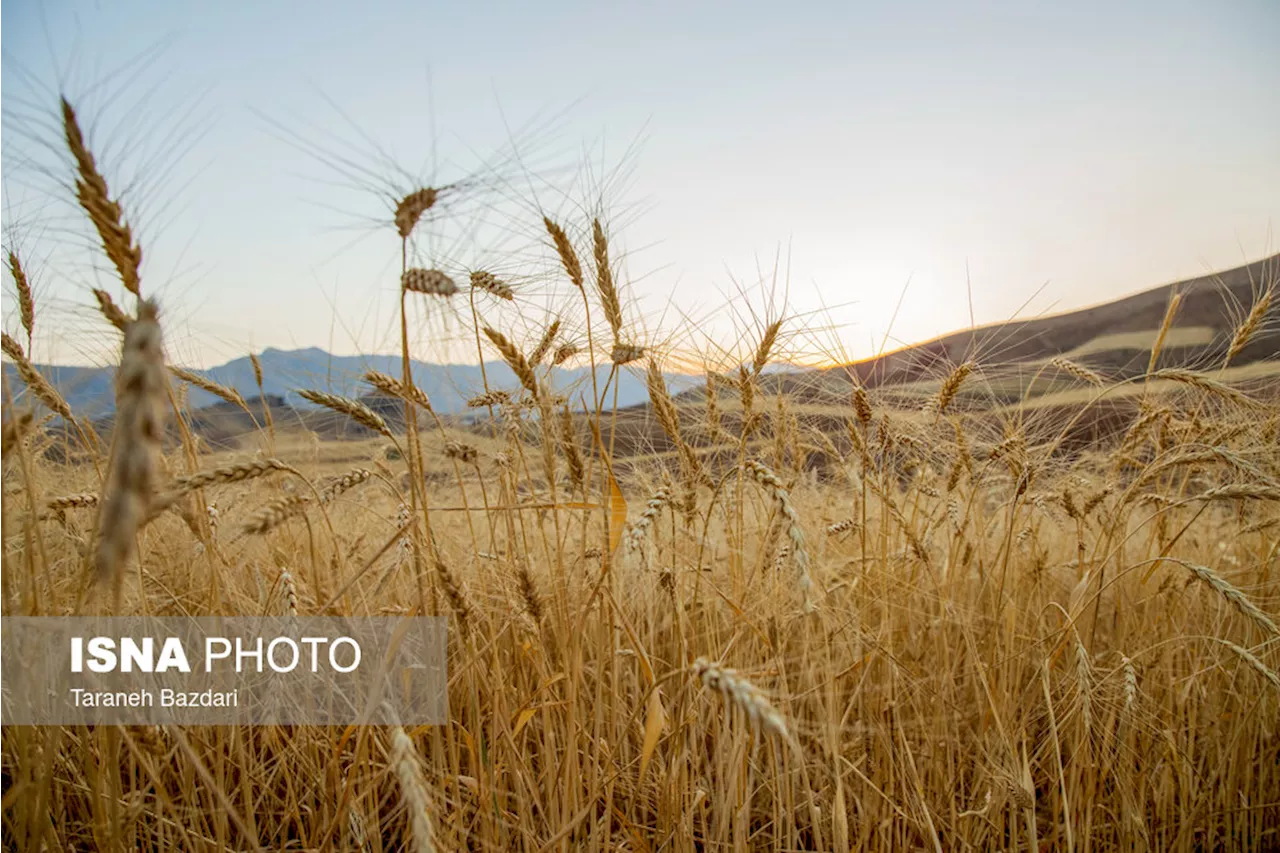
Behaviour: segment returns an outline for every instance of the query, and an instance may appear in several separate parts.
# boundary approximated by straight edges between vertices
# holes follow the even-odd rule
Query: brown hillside
[[[1165,285],[1101,305],[1067,313],[957,332],[868,360],[832,369],[837,373],[851,372],[869,387],[902,384],[934,378],[965,359],[1005,365],[1040,360],[1066,354],[1112,336],[1152,332],[1144,347],[1102,348],[1075,359],[1094,368],[1126,376],[1145,369],[1150,346],[1174,292],[1183,294],[1175,328],[1212,330],[1208,342],[1166,347],[1162,362],[1182,364],[1222,356],[1234,330],[1259,293],[1280,278],[1280,254],[1235,269]],[[1280,350],[1280,331],[1274,321],[1280,306],[1272,304],[1269,323],[1232,362],[1239,365],[1275,356]]]

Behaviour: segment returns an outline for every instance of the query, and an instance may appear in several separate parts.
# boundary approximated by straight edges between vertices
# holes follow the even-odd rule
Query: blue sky
[[[9,0],[2,6],[4,234],[29,260],[45,315],[33,349],[38,360],[100,364],[112,342],[92,313],[89,287],[116,284],[83,264],[84,230],[71,209],[46,199],[65,162],[54,157],[56,92],[63,89],[80,108],[105,172],[120,187],[145,243],[144,287],[161,296],[173,358],[202,367],[266,347],[320,346],[342,353],[394,350],[397,240],[371,221],[385,214],[377,176],[352,183],[333,160],[306,155],[298,140],[351,157],[375,174],[393,178],[392,162],[431,181],[466,174],[516,136],[544,207],[570,221],[606,179],[616,247],[626,251],[634,318],[661,339],[684,311],[709,332],[733,335],[733,303],[783,251],[791,309],[809,325],[833,326],[847,355],[863,357],[880,344],[909,281],[890,344],[919,340],[969,324],[968,278],[979,323],[1077,307],[1274,253],[1280,205],[1280,4],[1257,2],[1003,3],[605,3],[69,2]],[[538,241],[535,209],[490,185],[500,203],[481,198],[490,230],[473,230],[482,211],[460,204],[456,228],[421,249],[432,262],[481,265]],[[458,327],[445,322],[422,356],[462,360]],[[533,286],[527,304],[541,312],[546,290]],[[6,286],[5,329],[17,326]],[[834,347],[831,335],[797,350]]]

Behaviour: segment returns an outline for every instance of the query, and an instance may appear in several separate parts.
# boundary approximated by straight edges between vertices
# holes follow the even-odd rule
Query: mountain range
[[[399,355],[336,356],[316,347],[293,350],[267,349],[258,355],[264,373],[261,394],[276,404],[305,410],[312,406],[297,394],[298,389],[315,389],[357,398],[372,390],[360,378],[366,371],[375,370],[400,378],[403,369]],[[108,415],[114,410],[114,367],[35,366],[60,391],[75,413],[92,418]],[[466,411],[466,400],[484,390],[480,364],[438,364],[413,361],[412,372],[416,383],[428,396],[437,413],[456,414]],[[207,370],[192,371],[237,391],[248,400],[261,396],[250,359],[246,356]],[[592,399],[591,367],[551,369],[551,384],[555,392],[574,401]],[[620,408],[648,400],[644,378],[633,371],[619,371],[615,380]],[[486,362],[484,368],[490,389],[516,391],[520,384],[505,362]],[[191,409],[217,406],[221,402],[216,396],[193,386],[188,390]],[[672,390],[683,390],[698,384],[701,378],[679,374],[666,375]],[[5,380],[15,389],[22,387],[12,363],[3,364]],[[609,365],[597,367],[598,385],[603,386],[609,375]],[[608,404],[612,404],[614,390],[610,386]]]

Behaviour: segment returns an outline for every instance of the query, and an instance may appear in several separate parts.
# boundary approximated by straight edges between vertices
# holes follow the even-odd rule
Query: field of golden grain
[[[304,388],[307,400],[367,429],[364,440],[320,442],[280,422],[238,392],[164,363],[165,308],[151,300],[135,236],[80,134],[72,108],[61,115],[82,205],[123,288],[123,302],[96,291],[103,318],[121,333],[115,428],[101,438],[32,367],[22,341],[6,333],[3,347],[27,388],[4,388],[3,613],[449,615],[449,724],[438,727],[5,727],[3,734],[3,842],[9,850],[696,851],[741,850],[1280,850],[1280,403],[1229,381],[1230,360],[1267,319],[1274,285],[1263,288],[1219,365],[1156,369],[1160,331],[1146,378],[1118,383],[1064,358],[1053,367],[1072,387],[1069,406],[977,412],[959,403],[987,380],[981,360],[956,365],[914,402],[851,384],[844,404],[815,421],[766,381],[778,350],[794,333],[783,310],[761,318],[750,338],[707,347],[708,389],[671,396],[660,371],[671,354],[641,338],[611,262],[608,223],[539,221],[562,294],[558,320],[533,334],[512,331],[513,287],[497,275],[415,265],[414,232],[441,195],[426,187],[402,197],[389,224],[404,242],[401,288],[403,376],[368,373],[362,400]],[[502,358],[521,384],[474,399],[475,422],[439,416],[408,374],[410,316],[456,311],[487,358]],[[652,403],[642,412],[573,410],[548,383],[549,364],[588,364],[646,375]],[[193,383],[221,397],[262,424],[230,450],[210,451],[192,431],[183,389]],[[1088,447],[1064,442],[1077,420],[1123,396],[1136,412],[1113,436]],[[16,255],[10,255],[26,335],[41,321]]]

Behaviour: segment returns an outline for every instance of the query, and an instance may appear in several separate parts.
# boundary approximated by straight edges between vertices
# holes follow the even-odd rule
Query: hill
[[[1128,378],[1147,370],[1150,352],[1173,295],[1181,297],[1171,332],[1165,340],[1158,366],[1220,364],[1234,332],[1261,292],[1280,283],[1280,253],[1241,267],[1154,288],[1093,307],[1060,314],[960,331],[860,362],[831,369],[831,373],[854,377],[869,389],[931,380],[969,359],[984,365],[1035,365],[1063,356],[1111,378]],[[1274,301],[1260,330],[1231,361],[1235,367],[1273,358],[1280,352],[1280,305]]]

